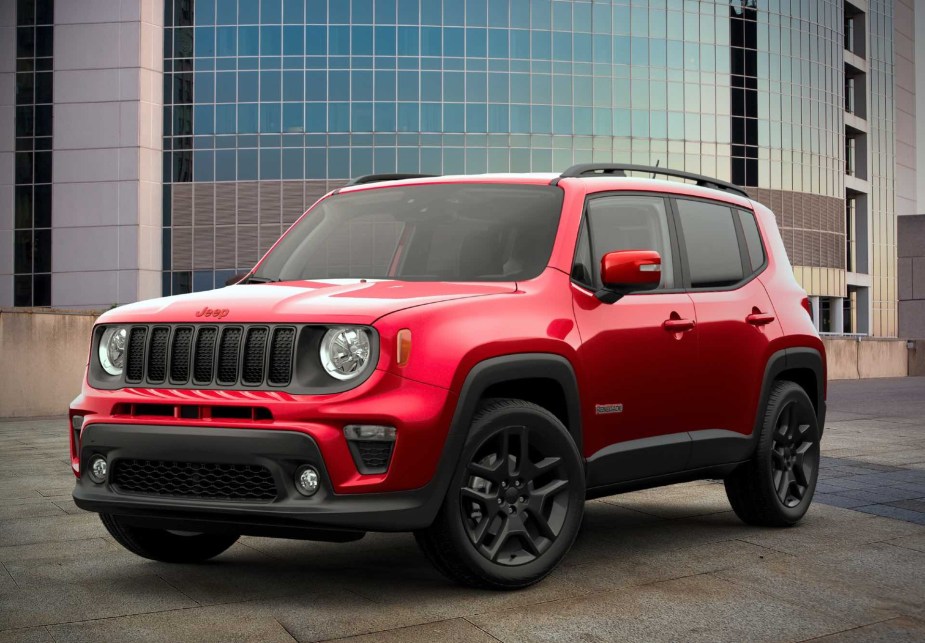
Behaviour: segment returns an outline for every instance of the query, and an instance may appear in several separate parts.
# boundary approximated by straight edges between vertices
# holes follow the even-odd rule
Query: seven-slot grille
[[[292,378],[296,340],[296,328],[291,326],[259,325],[174,325],[133,326],[129,329],[124,380],[129,384],[225,387],[283,387],[288,385]]]

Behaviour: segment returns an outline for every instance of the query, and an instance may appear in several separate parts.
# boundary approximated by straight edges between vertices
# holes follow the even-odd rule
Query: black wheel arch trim
[[[774,383],[783,372],[798,369],[811,371],[815,378],[815,399],[811,399],[815,408],[820,435],[823,431],[826,412],[825,393],[825,371],[822,355],[818,350],[808,347],[792,347],[779,350],[768,359],[765,369],[759,403],[756,410],[756,414],[752,437],[756,438],[759,434],[764,414]],[[812,395],[808,390],[806,395]]]
[[[570,361],[563,356],[552,353],[524,353],[500,356],[483,360],[471,368],[460,391],[456,412],[453,418],[453,430],[460,421],[466,430],[485,392],[493,385],[540,379],[551,380],[562,388],[565,399],[568,422],[567,429],[574,439],[579,452],[582,453],[581,410],[579,389],[576,375]]]
[[[550,353],[521,353],[498,356],[480,361],[470,369],[459,392],[456,406],[434,478],[423,489],[429,490],[428,499],[418,518],[423,521],[420,527],[429,526],[435,518],[449,487],[452,477],[460,463],[464,445],[469,433],[469,427],[484,393],[492,385],[526,379],[552,379],[562,387],[565,395],[569,424],[567,428],[575,440],[578,451],[582,454],[580,405],[579,388],[574,370],[568,359],[561,355]]]

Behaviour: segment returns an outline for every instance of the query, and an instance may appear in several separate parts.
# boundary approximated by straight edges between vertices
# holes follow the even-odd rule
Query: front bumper
[[[211,427],[97,423],[86,427],[81,435],[80,474],[73,495],[76,506],[90,511],[121,515],[142,525],[150,524],[162,528],[196,531],[231,531],[244,534],[347,540],[361,535],[365,531],[407,531],[425,527],[431,523],[442,501],[446,486],[439,478],[418,489],[383,493],[336,494],[319,448],[313,437],[298,431]],[[270,471],[278,494],[272,501],[222,500],[150,493],[125,492],[112,482],[112,474],[119,466],[119,461],[129,459],[175,462],[211,463],[261,466]],[[296,470],[305,463],[314,466],[321,475],[321,487],[315,495],[306,498],[297,492],[293,481]],[[102,484],[94,484],[86,474],[89,457],[99,454],[109,461],[110,478]]]

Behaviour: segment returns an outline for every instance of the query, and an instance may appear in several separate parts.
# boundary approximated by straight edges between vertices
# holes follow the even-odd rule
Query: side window
[[[737,210],[742,229],[745,239],[752,272],[757,271],[763,264],[765,260],[764,250],[754,214],[750,212],[742,210]]]
[[[620,250],[656,250],[661,256],[662,264],[660,289],[674,288],[674,274],[667,212],[664,199],[660,197],[620,195],[593,198],[588,201],[587,222],[590,233],[591,267],[594,284],[600,286],[600,266],[603,255],[609,252]]]
[[[719,288],[735,284],[743,279],[743,267],[732,209],[724,206],[700,201],[677,199],[677,205],[682,233],[689,265],[691,284],[692,288]]]

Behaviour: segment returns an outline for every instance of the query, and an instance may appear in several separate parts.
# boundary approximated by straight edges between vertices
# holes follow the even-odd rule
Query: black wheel
[[[550,573],[569,550],[578,532],[582,516],[585,492],[583,467],[581,457],[568,431],[556,417],[537,405],[519,400],[505,399],[486,402],[474,418],[458,469],[455,473],[443,505],[433,525],[415,533],[418,544],[437,569],[453,580],[467,585],[497,589],[516,589],[535,583]]]
[[[789,526],[799,521],[806,512],[811,502],[817,481],[820,457],[820,433],[814,408],[805,391],[794,382],[780,381],[775,383],[768,401],[756,451],[752,460],[738,468],[725,479],[726,492],[733,509],[740,519],[749,524],[767,526]]]
[[[100,514],[100,518],[108,531],[117,542],[136,555],[157,561],[173,563],[193,563],[200,562],[213,558],[226,550],[238,540],[238,534],[211,534],[175,531],[153,528],[142,528],[127,524],[118,516],[110,514]]]

